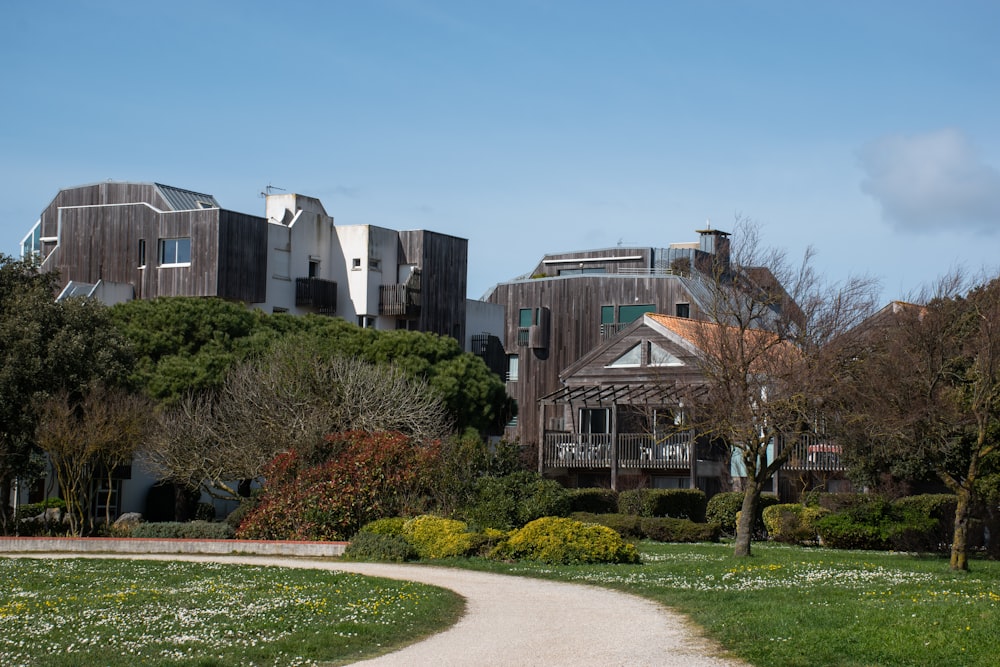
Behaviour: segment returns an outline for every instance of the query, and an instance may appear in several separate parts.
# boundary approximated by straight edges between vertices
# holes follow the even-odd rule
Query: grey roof
[[[164,197],[169,203],[172,209],[176,211],[190,210],[194,210],[206,208],[222,208],[212,195],[183,189],[158,183],[154,183]]]
[[[92,296],[95,290],[96,284],[70,280],[66,285],[56,299],[58,301],[74,297],[88,297]]]

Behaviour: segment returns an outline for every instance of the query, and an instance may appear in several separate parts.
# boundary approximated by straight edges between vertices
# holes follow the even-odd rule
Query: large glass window
[[[518,381],[519,373],[519,356],[515,354],[510,354],[508,357],[508,367],[507,380],[511,382]]]
[[[623,305],[619,307],[619,313],[618,322],[622,324],[627,324],[632,322],[639,318],[646,313],[656,312],[655,304],[645,304],[643,305]]]
[[[582,408],[580,411],[580,427],[582,433],[595,434],[606,434],[610,432],[610,412],[608,408]]]
[[[533,309],[527,308],[523,308],[519,310],[519,327],[531,327],[534,323],[534,314]]]
[[[191,241],[190,237],[163,239],[160,242],[159,263],[162,265],[171,265],[190,264],[191,258]]]
[[[615,306],[602,306],[601,311],[601,324],[615,324]]]

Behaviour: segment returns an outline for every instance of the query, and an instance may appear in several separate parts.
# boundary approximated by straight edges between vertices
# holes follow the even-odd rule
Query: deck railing
[[[617,442],[618,468],[653,469],[690,469],[690,435],[682,432],[660,437],[645,433],[633,434],[619,434]],[[544,440],[543,465],[547,468],[612,468],[612,436],[607,434],[562,433],[546,433]]]
[[[814,436],[802,437],[791,444],[784,445],[793,449],[783,469],[794,471],[834,472],[842,472],[846,470],[842,457],[842,451],[841,447]]]

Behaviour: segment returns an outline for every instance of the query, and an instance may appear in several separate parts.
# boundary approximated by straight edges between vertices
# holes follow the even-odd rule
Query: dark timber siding
[[[218,280],[218,296],[247,303],[261,303],[266,301],[267,257],[267,221],[263,218],[221,209],[219,221]]]
[[[519,354],[519,380],[509,384],[509,391],[518,401],[518,420],[517,435],[525,444],[538,442],[540,417],[537,402],[540,397],[559,389],[561,371],[601,344],[601,307],[607,305],[620,306],[652,304],[656,312],[673,314],[676,303],[689,303],[693,301],[680,278],[673,276],[630,276],[609,274],[605,275],[586,275],[518,281],[498,285],[488,300],[505,306],[507,353]],[[538,349],[518,345],[519,309],[549,308],[549,334],[546,346]],[[697,316],[693,302],[691,316]]]
[[[421,230],[417,231],[403,231],[399,233],[405,263],[418,265],[421,270],[421,310],[418,329],[454,337],[461,343],[465,338],[465,325],[468,241],[457,237]]]

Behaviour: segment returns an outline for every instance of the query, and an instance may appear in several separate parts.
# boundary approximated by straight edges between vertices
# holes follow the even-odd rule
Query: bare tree
[[[1000,424],[1000,277],[984,279],[970,291],[966,276],[955,270],[908,302],[896,302],[856,334],[842,352],[840,390],[842,438],[858,467],[872,474],[882,471],[911,476],[930,469],[957,497],[950,565],[953,570],[968,570],[969,521],[976,498],[976,485],[988,456],[997,450],[997,429]]]
[[[222,388],[216,394],[190,397],[162,415],[159,436],[146,453],[146,460],[155,473],[192,488],[202,487],[210,493],[232,498],[240,495],[233,482],[258,478],[265,465],[279,452],[290,451],[309,452],[321,444],[326,434],[352,430],[401,432],[422,443],[442,436],[448,431],[445,408],[436,393],[425,384],[408,379],[402,371],[388,364],[376,365],[345,357],[322,357],[293,343],[281,343],[264,359],[238,364],[229,372]]]
[[[71,534],[80,535],[89,522],[91,529],[96,518],[91,511],[96,483],[102,476],[107,482],[108,494],[104,519],[109,524],[111,520],[111,485],[116,469],[131,462],[147,433],[151,420],[150,404],[144,399],[121,390],[97,386],[78,399],[64,391],[46,400],[41,406],[41,417],[36,432],[37,444],[48,456],[56,475],[69,518]]]
[[[701,268],[709,274],[711,301],[705,305],[707,321],[694,324],[695,340],[701,354],[702,381],[688,399],[698,428],[727,442],[742,463],[744,497],[734,550],[736,556],[749,556],[752,533],[762,490],[778,469],[786,462],[792,450],[787,444],[815,432],[820,424],[827,384],[829,343],[869,314],[875,302],[875,282],[867,277],[849,278],[845,283],[827,283],[812,268],[813,251],[807,251],[797,268],[789,264],[783,251],[763,247],[757,225],[745,218],[737,218],[734,235],[737,240],[716,256],[714,264]]]

